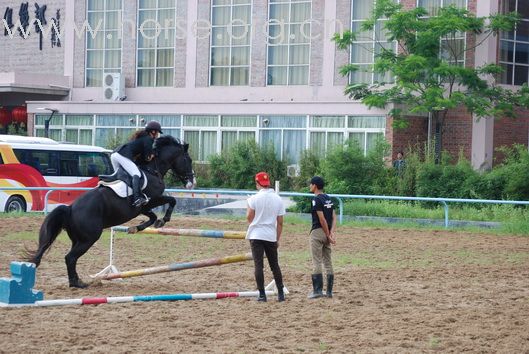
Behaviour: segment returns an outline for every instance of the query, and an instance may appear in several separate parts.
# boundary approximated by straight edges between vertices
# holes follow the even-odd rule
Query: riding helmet
[[[148,122],[145,127],[145,130],[154,130],[160,132],[160,134],[163,134],[161,126],[159,122],[154,120]]]

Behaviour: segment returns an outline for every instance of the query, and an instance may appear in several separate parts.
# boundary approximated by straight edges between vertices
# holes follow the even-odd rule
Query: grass
[[[344,215],[378,216],[389,217],[412,218],[444,219],[444,207],[440,205],[430,208],[425,207],[422,203],[417,203],[401,201],[369,201],[353,200],[344,203]],[[508,221],[523,221],[529,224],[529,208],[511,205],[502,205],[494,204],[482,206],[465,204],[461,205],[448,204],[450,220],[485,221],[505,222]]]

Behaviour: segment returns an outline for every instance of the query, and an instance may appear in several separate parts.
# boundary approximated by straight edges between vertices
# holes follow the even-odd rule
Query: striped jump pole
[[[143,302],[164,301],[199,300],[234,298],[250,298],[259,296],[259,291],[245,291],[241,292],[229,292],[207,293],[201,293],[187,294],[183,293],[177,294],[143,295],[111,297],[92,297],[72,299],[65,299],[43,300],[37,301],[30,303],[6,303],[0,302],[0,308],[5,307],[46,307],[72,305],[92,305],[118,303]],[[264,288],[267,296],[277,295],[277,288],[274,280]],[[289,294],[288,288],[284,287],[284,293]]]
[[[238,239],[245,239],[246,235],[246,231],[233,231],[211,230],[189,229],[161,228],[147,228],[143,230],[136,233],[141,234],[156,234],[160,235],[183,236],[201,237],[210,238]],[[124,226],[116,226],[111,229],[117,232],[128,232],[128,227]]]
[[[203,260],[179,263],[173,263],[168,265],[123,272],[102,274],[95,279],[108,280],[148,275],[166,272],[177,271],[188,269],[206,267],[246,261],[253,259],[251,252],[246,254]]]
[[[44,307],[70,305],[95,305],[109,303],[149,302],[156,301],[175,301],[188,300],[211,299],[218,299],[242,297],[259,297],[259,291],[246,291],[244,292],[230,292],[208,293],[184,294],[172,294],[150,295],[125,296],[119,297],[100,297],[69,299],[43,300],[37,301],[33,304],[29,304],[25,306],[35,306]],[[266,291],[267,296],[277,295],[277,291]]]

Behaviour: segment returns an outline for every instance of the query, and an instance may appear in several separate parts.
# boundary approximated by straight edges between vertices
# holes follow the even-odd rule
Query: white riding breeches
[[[141,174],[139,169],[136,164],[126,157],[116,152],[115,152],[111,154],[111,162],[115,171],[117,171],[120,166],[131,176],[137,176],[141,177]]]

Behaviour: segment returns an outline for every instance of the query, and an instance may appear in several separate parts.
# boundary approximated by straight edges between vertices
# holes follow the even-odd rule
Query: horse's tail
[[[38,267],[45,252],[48,250],[59,234],[66,226],[70,217],[71,208],[69,206],[61,205],[56,208],[49,214],[48,214],[40,228],[39,235],[39,245],[36,251],[26,250],[26,255],[27,261],[33,263]]]

